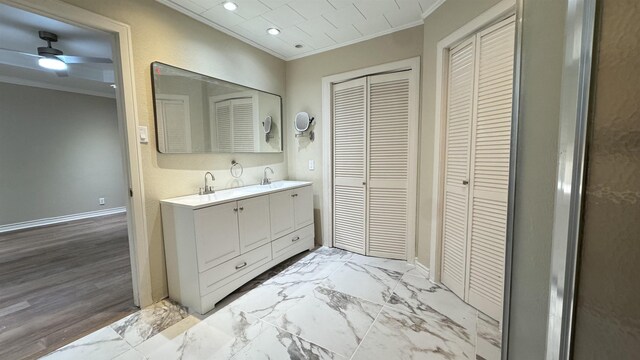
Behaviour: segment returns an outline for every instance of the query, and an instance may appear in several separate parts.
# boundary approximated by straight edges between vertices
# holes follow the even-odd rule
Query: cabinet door
[[[270,202],[271,236],[272,239],[276,239],[295,230],[294,223],[294,207],[293,205],[294,199],[292,190],[290,190],[269,194]]]
[[[306,186],[301,188],[293,190],[294,206],[294,210],[295,230],[299,229],[313,223],[314,222],[313,205],[313,191],[311,186]]]
[[[198,265],[200,273],[208,269],[232,258],[240,254],[240,248],[238,224],[237,206],[237,202],[233,202],[200,209],[194,211],[194,219]]]
[[[271,240],[269,208],[269,196],[260,196],[258,197],[238,201],[238,212],[239,230],[240,246],[241,254],[268,243]]]

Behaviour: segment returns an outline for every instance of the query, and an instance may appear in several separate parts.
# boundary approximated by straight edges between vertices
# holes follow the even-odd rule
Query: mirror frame
[[[258,154],[282,154],[284,151],[284,117],[282,96],[277,94],[223,79],[189,70],[159,61],[152,61],[149,68],[150,69],[153,113],[154,117],[154,131],[156,142],[156,151],[161,154],[174,155],[215,154]],[[156,83],[154,71],[154,65],[161,65],[202,77],[219,81],[243,87],[247,89],[261,92],[267,94],[277,96],[280,100],[280,127],[279,132],[281,141],[280,144],[279,151],[267,152],[200,152],[178,153],[169,153],[160,151],[160,144],[158,134],[158,121],[156,101]],[[270,133],[273,133],[273,121]]]

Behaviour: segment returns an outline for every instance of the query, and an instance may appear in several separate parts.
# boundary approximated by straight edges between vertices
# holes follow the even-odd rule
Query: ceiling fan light
[[[225,9],[231,11],[235,11],[238,7],[238,5],[233,2],[230,1],[226,1],[223,5]]]
[[[39,66],[40,66],[47,69],[59,71],[68,69],[67,68],[67,64],[63,61],[57,58],[53,57],[41,57],[38,61]]]
[[[267,28],[267,33],[271,35],[278,35],[280,32],[280,30],[276,28],[269,28],[268,30]]]

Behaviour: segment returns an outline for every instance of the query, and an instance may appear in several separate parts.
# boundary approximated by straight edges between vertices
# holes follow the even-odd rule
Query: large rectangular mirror
[[[151,65],[158,151],[162,153],[267,153],[282,152],[282,112],[280,96],[199,74],[154,61]]]

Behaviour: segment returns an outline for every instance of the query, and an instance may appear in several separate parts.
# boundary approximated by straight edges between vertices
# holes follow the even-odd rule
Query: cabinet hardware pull
[[[233,210],[234,212],[238,212],[238,208],[234,208]]]
[[[242,264],[238,265],[235,266],[236,271],[237,270],[242,268],[246,266],[247,264],[247,262],[243,262]]]
[[[361,184],[366,186],[366,182],[361,182],[363,183]]]
[[[292,194],[291,197],[296,197],[299,195],[297,194]]]
[[[296,242],[297,241],[301,239],[299,238],[301,237],[297,236],[293,238],[292,237],[292,242]]]
[[[468,185],[469,183],[469,181],[465,180],[463,180],[462,183],[464,185]]]
[[[242,211],[244,210],[244,207],[240,207],[239,210]]]

